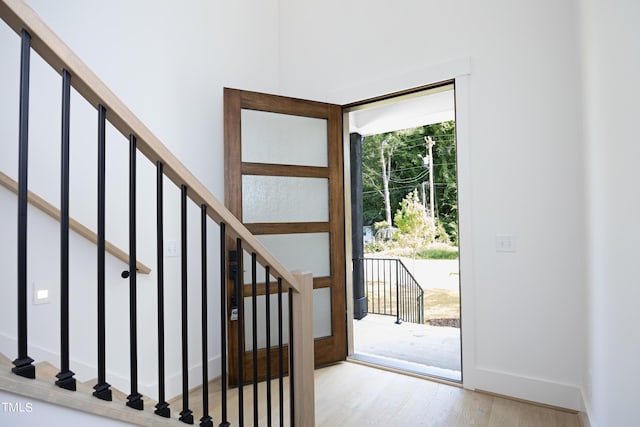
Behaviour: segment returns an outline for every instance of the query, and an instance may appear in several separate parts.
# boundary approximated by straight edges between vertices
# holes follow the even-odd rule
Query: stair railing
[[[361,258],[360,261],[363,265],[365,289],[368,306],[368,313],[395,316],[398,324],[404,321],[414,323],[424,324],[424,291],[412,274],[400,259],[392,258]]]
[[[220,227],[220,296],[221,380],[222,384],[220,426],[230,425],[227,401],[228,380],[226,351],[228,338],[226,324],[230,314],[229,305],[230,297],[226,292],[228,239],[234,239],[236,253],[251,255],[253,300],[255,308],[257,265],[264,267],[267,283],[272,276],[278,282],[278,342],[279,387],[280,426],[286,416],[290,419],[290,425],[309,426],[314,424],[312,301],[312,279],[309,273],[290,273],[263,246],[150,131],[47,26],[23,0],[0,0],[0,16],[21,38],[21,59],[19,111],[18,234],[17,327],[18,352],[12,372],[23,377],[35,378],[35,367],[28,351],[27,304],[27,240],[29,92],[30,54],[32,49],[62,76],[62,100],[60,253],[61,309],[61,357],[57,385],[68,390],[76,390],[76,381],[69,365],[69,154],[70,87],[74,89],[98,111],[97,220],[97,337],[98,345],[97,370],[98,378],[93,395],[99,399],[112,400],[112,391],[107,381],[105,342],[105,197],[106,169],[105,164],[106,122],[110,123],[129,141],[129,272],[136,272],[137,232],[136,191],[136,156],[141,152],[157,169],[157,278],[158,370],[158,393],[155,414],[164,417],[172,417],[165,395],[164,330],[165,290],[163,258],[163,182],[166,177],[181,190],[181,215],[182,271],[181,275],[182,379],[182,406],[179,416],[180,421],[193,425],[193,414],[189,404],[187,294],[189,284],[187,274],[187,205],[193,202],[201,211],[201,250],[202,357],[203,375],[202,379],[203,405],[200,426],[213,426],[208,400],[207,344],[208,318],[207,295],[207,225],[212,221]],[[130,372],[130,392],[125,405],[140,410],[144,408],[143,396],[138,392],[137,313],[137,274],[129,274]],[[289,295],[289,356],[283,351],[282,311],[283,292]],[[290,414],[284,414],[283,383],[285,356],[289,367]],[[238,425],[243,425],[244,399],[238,398]],[[235,282],[244,284],[241,254]],[[239,372],[238,394],[242,395],[244,380],[243,373]],[[267,423],[271,426],[271,392],[264,403],[270,409]],[[257,416],[258,394],[254,391],[253,412]],[[243,329],[238,327],[238,343],[244,342]],[[252,375],[253,388],[257,391],[257,375]],[[253,345],[255,365],[258,348]],[[254,415],[253,425],[259,425]]]

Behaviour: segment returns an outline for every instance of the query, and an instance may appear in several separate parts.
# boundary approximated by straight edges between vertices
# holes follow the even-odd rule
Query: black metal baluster
[[[220,280],[220,321],[221,351],[221,422],[219,427],[230,427],[228,420],[227,387],[228,387],[227,366],[227,317],[226,306],[227,308],[226,291],[227,282],[226,273],[226,224],[221,222],[220,225],[220,269],[221,273]]]
[[[404,320],[407,318],[408,308],[409,293],[409,289],[408,288],[404,282],[401,283],[402,299],[401,309],[402,311],[402,315],[401,319]]]
[[[411,303],[411,298],[412,290],[409,286],[406,280],[406,273],[404,269],[402,270],[401,276],[403,280],[402,284],[405,295],[404,301],[405,305],[405,309],[403,313],[404,317],[402,318],[407,321],[411,321],[410,319]]]
[[[212,419],[209,414],[208,369],[208,327],[207,316],[208,312],[207,307],[207,229],[206,225],[207,217],[207,207],[203,204],[201,207],[201,273],[202,278],[201,301],[201,311],[202,323],[201,327],[202,335],[202,387],[203,409],[203,414],[200,420],[200,427],[213,427]]]
[[[416,301],[417,294],[417,290],[415,286],[411,286],[411,300],[413,307],[412,311],[413,313],[413,323],[417,323],[416,319],[416,315],[417,309],[416,310],[417,300]],[[409,283],[408,279],[406,283]]]
[[[289,367],[288,371],[289,375],[289,381],[290,393],[289,397],[290,415],[290,425],[294,427],[295,415],[295,409],[294,398],[295,394],[294,361],[294,345],[293,306],[293,289],[289,287],[288,294],[288,309],[289,320],[288,324],[289,328]]]
[[[13,362],[12,372],[23,377],[35,379],[35,368],[32,364],[33,360],[28,356],[27,345],[27,228],[28,193],[27,177],[28,173],[28,136],[29,92],[30,51],[31,37],[26,30],[22,30],[20,82],[19,139],[18,210],[18,249],[17,296],[18,356]]]
[[[244,427],[244,374],[243,370],[244,354],[243,332],[244,322],[244,299],[243,290],[244,286],[243,267],[243,258],[242,241],[239,237],[236,241],[236,249],[237,265],[235,281],[235,293],[236,297],[238,314],[237,322],[238,330],[237,328],[238,368],[238,421],[240,427]]]
[[[370,262],[369,262],[365,259],[362,260],[364,267],[364,272],[365,294],[365,298],[367,298],[367,307],[369,312],[369,307],[371,307],[375,312],[375,306],[373,305],[372,296],[372,292],[370,292],[370,281],[369,268]]]
[[[106,333],[105,298],[105,264],[106,244],[105,240],[106,174],[106,110],[103,105],[98,105],[98,181],[97,232],[97,329],[98,341],[97,345],[98,353],[98,379],[97,383],[94,387],[93,395],[101,400],[112,401],[112,392],[109,385],[106,381]]]
[[[376,305],[375,304],[376,301],[375,294],[376,281],[375,283],[374,265],[373,260],[370,260],[369,264],[370,270],[371,295],[372,302],[372,306],[375,310]],[[375,312],[379,315],[379,310]]]
[[[407,288],[402,282],[398,285],[402,286],[400,287],[401,293],[401,306],[400,304],[401,315],[400,319],[403,320],[406,318],[407,308]]]
[[[278,277],[277,281],[278,307],[278,366],[279,388],[279,421],[280,427],[284,427],[284,373],[283,334],[283,311],[282,294],[283,290],[282,283],[282,278]]]
[[[70,167],[69,163],[70,141],[70,94],[71,76],[67,70],[62,71],[62,115],[61,138],[61,170],[60,225],[61,229],[60,244],[60,315],[61,343],[61,365],[60,372],[56,375],[55,385],[68,390],[76,391],[76,381],[69,365],[69,181]]]
[[[129,273],[130,325],[130,346],[131,394],[127,397],[127,401],[126,405],[134,409],[142,410],[144,403],[142,399],[142,395],[138,392],[137,385],[137,278],[136,269],[137,251],[136,234],[137,230],[136,225],[136,157],[137,153],[136,144],[136,137],[130,134],[129,171],[129,222],[130,226],[129,235]]]
[[[252,253],[251,257],[252,279],[251,285],[252,293],[252,343],[253,391],[253,421],[254,427],[258,427],[258,356],[257,321],[257,271],[256,254]]]
[[[410,282],[408,280],[404,283],[407,289],[407,316],[408,318],[410,312],[412,309],[412,304],[414,300],[415,288],[412,286],[410,286]],[[405,276],[407,275],[405,272]]]
[[[377,301],[376,294],[376,287],[377,289],[375,271],[374,267],[375,267],[374,263],[370,262],[371,283],[371,287],[372,285],[371,291],[372,307],[377,311],[375,312],[379,314],[379,308],[376,309],[377,305],[376,306]]]
[[[165,418],[169,418],[171,412],[168,404],[165,399],[165,354],[164,331],[164,247],[163,202],[163,163],[157,160],[156,167],[156,208],[157,262],[157,301],[158,357],[158,403],[156,404],[154,413]]]
[[[180,414],[180,421],[192,425],[194,421],[192,412],[189,408],[188,363],[188,309],[187,305],[188,295],[188,290],[187,271],[188,267],[187,258],[187,187],[181,184],[181,282],[181,304],[182,362],[182,394],[183,408]]]
[[[409,318],[408,317],[408,313],[410,309],[410,289],[407,285],[406,282],[403,282],[403,289],[404,293],[403,306],[404,306],[403,311],[403,319]]]
[[[266,373],[267,415],[267,427],[272,427],[272,406],[271,379],[271,326],[270,291],[270,270],[269,266],[265,266],[265,307],[266,317],[265,321],[266,337]]]
[[[400,291],[400,320],[404,321],[406,313],[406,292],[407,290],[403,282],[398,282],[397,285],[399,287]],[[397,263],[398,271],[398,277],[400,278],[403,276],[400,272],[400,268],[399,263]]]
[[[381,264],[377,263],[377,284],[378,282],[377,291],[377,296],[378,312],[381,313],[382,313],[380,310],[380,286],[379,282],[380,278],[380,265]]]
[[[405,287],[407,295],[406,301],[407,307],[405,315],[407,319],[407,321],[412,321],[412,311],[413,291],[413,287],[409,286],[409,282],[406,279],[406,272],[403,272],[403,286]]]
[[[405,276],[404,268],[400,275],[403,280],[401,281],[402,289],[404,294],[403,303],[404,303],[403,318],[402,316],[403,321],[410,321],[410,312],[411,308],[410,304],[411,300],[411,289],[408,284],[405,280]]]
[[[373,313],[373,310],[371,308],[371,296],[369,293],[369,273],[368,264],[369,264],[366,259],[363,259],[362,262],[364,278],[364,297],[367,302],[367,313]]]
[[[396,288],[396,324],[400,324],[401,323],[400,316],[400,284],[398,280],[399,276],[399,265],[396,259],[396,282],[395,280]]]
[[[406,319],[407,315],[408,307],[408,290],[407,285],[406,287],[404,283],[402,283],[402,289],[401,287],[402,295],[402,300],[401,305],[402,315],[401,319],[403,320]]]
[[[386,287],[387,281],[387,264],[390,264],[390,261],[389,261],[384,260],[382,264],[383,268],[384,286],[382,296],[382,302],[384,309],[384,314],[387,314],[387,285]],[[389,278],[391,278],[391,273],[389,268]],[[391,280],[389,280],[389,283],[391,283]]]
[[[407,308],[406,315],[407,321],[412,322],[413,320],[413,306],[412,301],[413,303],[414,287],[410,286],[407,279],[407,275],[405,271],[403,271],[403,285],[407,290]]]

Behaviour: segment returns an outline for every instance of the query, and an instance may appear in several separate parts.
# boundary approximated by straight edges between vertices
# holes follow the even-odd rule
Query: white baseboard
[[[485,368],[475,369],[473,375],[474,383],[473,388],[520,399],[543,404],[576,411],[582,411],[583,407],[582,394],[580,388],[574,385],[560,383],[543,379],[527,377],[498,371]]]
[[[582,427],[591,427],[591,421],[590,423],[589,413],[591,413],[591,402],[585,398],[586,394],[584,389],[581,390],[582,402],[583,402],[582,409],[579,415],[580,422]]]
[[[28,350],[29,356],[33,358],[35,362],[45,361],[50,363],[55,366],[60,366],[60,354],[33,343],[28,343]],[[96,377],[96,366],[75,360],[70,360],[71,364],[77,380],[84,382]],[[12,358],[15,354],[17,346],[17,339],[0,332],[0,352],[4,353],[8,358]]]
[[[167,400],[170,400],[174,397],[181,395],[182,391],[182,377],[181,372],[176,372],[167,376],[166,381],[166,392]],[[216,356],[208,359],[208,377],[210,381],[221,376],[221,356]],[[189,389],[200,386],[202,383],[202,364],[200,363],[189,368],[189,376],[190,382]]]

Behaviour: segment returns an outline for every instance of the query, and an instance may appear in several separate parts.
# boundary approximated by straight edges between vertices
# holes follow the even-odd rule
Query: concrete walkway
[[[354,320],[354,358],[376,364],[425,375],[434,376],[455,381],[461,381],[461,358],[460,329],[448,327],[439,327],[409,323],[395,324],[395,317],[370,314],[360,320]]]

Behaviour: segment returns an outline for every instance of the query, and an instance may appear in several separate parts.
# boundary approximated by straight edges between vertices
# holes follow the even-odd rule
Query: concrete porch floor
[[[431,376],[453,381],[461,381],[461,351],[460,328],[430,326],[404,322],[399,325],[395,323],[395,317],[382,315],[369,314],[361,320],[354,320],[354,352],[353,359],[427,376]]]

